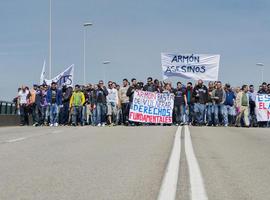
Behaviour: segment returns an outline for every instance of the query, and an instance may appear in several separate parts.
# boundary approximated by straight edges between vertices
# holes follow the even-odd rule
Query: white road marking
[[[180,161],[181,147],[181,133],[182,127],[179,126],[175,135],[174,143],[166,170],[159,193],[158,200],[175,200],[176,193],[177,187],[178,177]]]
[[[198,162],[194,153],[190,132],[188,126],[185,126],[185,149],[188,166],[189,172],[190,181],[191,189],[191,199],[194,200],[207,200],[208,198],[205,189],[203,180],[199,166]]]
[[[6,143],[11,143],[21,141],[27,139],[26,137],[20,137],[22,138],[10,139],[12,140],[7,140]]]
[[[55,134],[63,132],[62,130],[56,130],[51,132],[53,133],[51,134]]]
[[[21,141],[32,138],[42,136],[49,134],[55,134],[63,132],[62,130],[56,130],[54,131],[53,131],[49,133],[42,134],[32,135],[26,137],[22,137],[13,139],[7,140],[1,143],[12,143]]]

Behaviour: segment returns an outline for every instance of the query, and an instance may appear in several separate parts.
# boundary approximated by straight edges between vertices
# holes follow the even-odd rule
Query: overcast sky
[[[261,78],[260,70],[255,64],[262,61],[265,65],[265,81],[270,82],[270,1],[266,0],[196,0],[135,0],[52,0],[52,59],[53,75],[56,75],[71,64],[75,64],[75,83],[83,83],[83,22],[93,22],[93,26],[87,28],[87,82],[95,82],[103,78],[102,64],[103,60],[111,60],[110,64],[106,66],[106,80],[110,79],[120,82],[124,78],[131,78],[135,77],[140,80],[144,80],[149,76],[156,78],[161,78],[161,65],[160,52],[166,52],[220,54],[221,58],[219,76],[222,81],[237,85],[248,83],[258,84]],[[48,62],[49,30],[49,0],[2,0],[0,10],[0,24],[1,28],[0,41],[0,100],[10,100],[15,96],[18,86],[25,84],[30,86],[34,83],[38,83],[44,59]]]

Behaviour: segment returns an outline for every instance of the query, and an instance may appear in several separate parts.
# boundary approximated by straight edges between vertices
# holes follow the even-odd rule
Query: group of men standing
[[[19,91],[16,101],[21,119],[21,125],[25,125],[29,124],[28,117],[32,113],[34,126],[49,125],[49,126],[68,125],[92,125],[96,126],[115,125],[139,125],[136,123],[129,121],[129,110],[133,101],[134,92],[137,90],[162,93],[168,92],[174,94],[173,124],[178,125],[190,124],[194,125],[223,126],[256,126],[255,103],[256,93],[253,85],[248,86],[244,85],[240,88],[233,88],[228,84],[223,85],[220,81],[212,82],[208,82],[208,88],[200,79],[193,88],[191,81],[184,85],[179,81],[174,89],[170,82],[165,83],[158,80],[153,80],[150,76],[145,84],[137,81],[135,78],[131,79],[131,84],[127,79],[123,79],[122,86],[117,85],[114,81],[109,81],[106,87],[102,80],[97,84],[93,85],[89,84],[84,86],[76,85],[74,88],[65,86],[59,87],[54,81],[50,86],[44,85],[34,85],[32,89],[22,86]],[[270,88],[269,84],[263,83],[258,93],[263,93],[270,94]]]

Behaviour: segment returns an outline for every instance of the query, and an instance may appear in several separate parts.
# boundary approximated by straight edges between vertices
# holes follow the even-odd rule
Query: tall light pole
[[[263,84],[264,80],[264,64],[262,63],[256,63],[256,65],[261,67],[261,81]]]
[[[92,26],[94,24],[90,23],[85,23],[83,24],[84,30],[84,68],[83,72],[84,76],[83,74],[84,86],[86,83],[86,34],[87,28],[88,26]]]
[[[105,65],[107,65],[111,63],[110,61],[103,61],[103,74],[104,84],[106,84],[106,74]]]
[[[51,54],[51,50],[52,44],[51,46],[52,38],[52,26],[51,28],[52,22],[51,23],[52,16],[51,18],[52,10],[52,4],[51,0],[49,0],[49,79],[51,79],[52,72],[52,68],[51,64],[52,64]]]

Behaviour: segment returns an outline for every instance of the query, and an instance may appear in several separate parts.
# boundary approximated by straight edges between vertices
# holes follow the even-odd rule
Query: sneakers
[[[54,125],[55,124],[50,124],[50,127],[53,127]]]
[[[58,125],[58,123],[55,123],[54,126],[57,127]]]
[[[102,123],[102,127],[105,127],[105,123]]]
[[[101,127],[101,123],[100,123],[96,126]]]

